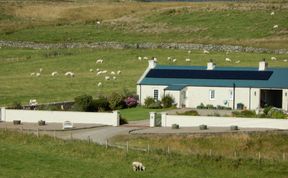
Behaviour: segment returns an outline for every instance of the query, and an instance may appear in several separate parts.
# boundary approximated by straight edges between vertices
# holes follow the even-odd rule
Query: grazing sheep
[[[231,62],[231,59],[229,58],[225,58],[226,63],[227,62]]]
[[[70,77],[74,77],[76,75],[72,72],[67,72],[63,75]]]
[[[104,74],[107,73],[107,70],[105,70],[101,72]]]
[[[41,67],[39,70],[40,74],[43,70]]]
[[[38,103],[36,99],[30,99],[29,104],[29,106],[34,106],[38,105]]]
[[[273,28],[273,29],[277,29],[279,26],[278,25],[274,25]]]
[[[273,56],[272,55],[271,60],[273,60],[273,61],[277,60],[277,58]]]
[[[148,57],[144,56],[143,58],[144,60],[148,60]]]
[[[103,63],[103,59],[99,59],[95,62],[98,63]]]
[[[33,73],[30,73],[30,76],[35,76],[35,72],[31,72]]]
[[[190,58],[186,58],[185,60],[186,62],[190,62],[191,61]]]
[[[171,57],[167,57],[167,60],[170,61],[173,59]]]
[[[97,68],[96,71],[99,71],[101,69]]]
[[[177,61],[177,59],[175,57],[172,61],[173,63]]]
[[[96,85],[99,87],[103,86],[102,85],[102,83],[100,82]]]
[[[142,57],[139,56],[138,59],[140,62],[142,59]]]
[[[58,72],[55,71],[51,73],[51,76],[55,76],[58,75]]]
[[[205,54],[209,54],[209,51],[204,49],[203,52]]]
[[[121,73],[120,69],[119,71],[118,69],[117,74],[120,75]]]
[[[105,80],[110,80],[110,76],[105,76]]]
[[[275,12],[273,11],[269,14],[273,16],[274,14],[275,16]]]
[[[113,76],[113,80],[116,80],[117,79],[116,76]]]
[[[93,69],[89,69],[90,72],[93,72]]]
[[[36,73],[36,77],[39,77],[41,74],[40,73]]]
[[[115,72],[113,71],[111,71],[111,75],[115,75]]]
[[[140,162],[136,161],[132,163],[132,167],[134,171],[145,171],[145,166]]]
[[[285,62],[287,62],[288,60],[287,59],[282,60]]]
[[[99,25],[102,23],[99,21],[95,22]]]
[[[236,64],[240,63],[240,60],[238,60],[235,62]]]
[[[189,49],[188,54],[191,54],[191,51]]]
[[[153,59],[156,63],[157,62],[157,58],[155,57],[153,57]]]
[[[97,72],[96,76],[97,74],[97,76],[102,74],[102,71],[98,71],[100,72]]]

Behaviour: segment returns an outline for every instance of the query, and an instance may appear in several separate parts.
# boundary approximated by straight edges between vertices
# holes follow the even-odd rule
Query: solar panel
[[[238,71],[226,70],[189,70],[169,69],[151,69],[147,75],[145,76],[148,78],[175,78],[196,79],[217,79],[238,80],[268,80],[272,74],[274,72],[270,71],[242,71],[236,70]]]

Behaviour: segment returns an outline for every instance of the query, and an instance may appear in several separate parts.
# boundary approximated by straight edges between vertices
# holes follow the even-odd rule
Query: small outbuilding
[[[145,98],[152,97],[156,100],[160,100],[164,96],[169,94],[174,98],[176,106],[180,108],[184,107],[195,108],[202,103],[205,105],[222,106],[229,107],[233,109],[240,109],[239,107],[246,109],[253,110],[270,106],[281,108],[287,111],[288,109],[288,68],[268,68],[267,62],[263,61],[259,61],[259,67],[218,67],[211,61],[207,63],[207,66],[172,66],[158,65],[154,60],[150,60],[148,67],[137,83],[137,92],[141,104],[144,104]]]

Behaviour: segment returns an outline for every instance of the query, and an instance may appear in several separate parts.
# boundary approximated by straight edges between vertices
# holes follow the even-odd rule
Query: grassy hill
[[[262,160],[260,163],[256,160],[246,159],[228,159],[221,157],[195,156],[176,154],[167,154],[164,152],[158,152],[144,153],[131,151],[127,154],[125,150],[113,149],[109,148],[107,151],[104,147],[79,141],[73,141],[53,140],[53,138],[45,137],[38,138],[32,135],[28,135],[12,132],[6,132],[2,130],[0,133],[0,142],[1,146],[0,153],[0,177],[21,177],[25,178],[42,177],[125,177],[165,177],[209,177],[218,178],[227,177],[252,177],[283,178],[287,176],[287,162]],[[146,167],[146,172],[133,172],[131,163],[137,160],[143,162]]]
[[[274,66],[287,67],[288,63],[282,60],[288,59],[288,54],[284,55],[248,53],[237,53],[213,52],[204,55],[202,51],[194,51],[190,54],[185,50],[159,49],[124,49],[120,50],[107,49],[103,50],[95,49],[66,49],[42,50],[24,49],[2,48],[0,52],[0,105],[8,105],[16,101],[26,104],[31,98],[35,98],[40,102],[72,100],[77,96],[84,94],[88,94],[96,97],[100,95],[108,95],[114,92],[121,92],[125,89],[136,92],[136,83],[148,65],[147,60],[138,61],[138,56],[151,58],[153,56],[158,58],[158,63],[164,65],[206,65],[209,59],[213,59],[218,66],[251,66],[258,67],[258,62],[264,58],[268,60],[269,66]],[[111,76],[111,71],[115,72],[119,70],[123,73],[116,75],[116,80],[105,81],[105,76]],[[75,78],[70,78],[63,75],[69,71],[75,72]],[[96,71],[97,67],[101,70],[107,70],[107,73],[97,76]],[[43,70],[40,77],[30,76],[31,73],[39,72],[41,67]],[[177,59],[177,62],[173,63],[166,60],[169,56]],[[96,59],[103,58],[103,64],[96,64]],[[51,73],[55,71],[59,72],[58,76],[52,77]],[[269,60],[273,55],[279,60],[275,61]],[[226,57],[230,58],[233,62],[225,62]],[[97,87],[98,82],[102,82],[103,87]],[[192,62],[185,62],[185,58],[190,58]],[[236,64],[237,59],[242,62]],[[93,68],[93,72],[88,71]]]

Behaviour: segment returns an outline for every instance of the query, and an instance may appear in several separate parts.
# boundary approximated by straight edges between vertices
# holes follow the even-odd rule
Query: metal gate
[[[155,127],[161,127],[161,113],[155,113]]]

